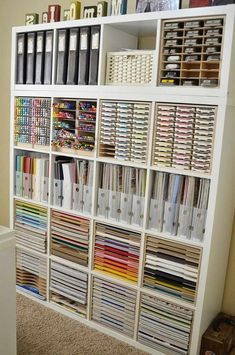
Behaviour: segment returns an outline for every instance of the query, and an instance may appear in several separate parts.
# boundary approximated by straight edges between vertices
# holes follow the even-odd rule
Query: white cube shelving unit
[[[40,286],[45,296],[40,302],[47,306],[152,354],[186,354],[195,355],[199,353],[201,336],[221,308],[234,212],[235,199],[234,188],[235,166],[234,162],[235,100],[234,71],[235,45],[234,34],[235,5],[189,9],[109,17],[16,27],[12,32],[11,125],[11,228],[15,227],[15,202],[29,203],[45,210],[46,216],[47,249],[45,253],[35,251],[27,245],[17,244],[17,249],[21,256],[25,253],[41,262]],[[63,152],[53,150],[50,145],[47,150],[16,145],[14,139],[15,99],[19,97],[51,98],[52,106],[57,98],[97,100],[96,137],[94,154],[87,156],[78,152]],[[169,86],[159,85],[162,73],[162,56],[163,26],[165,22],[200,21],[218,18],[223,20],[223,32],[219,67],[212,72],[217,72],[218,86],[211,87],[175,85]],[[200,107],[212,107],[216,111],[210,172],[205,172],[177,167],[153,164],[154,137],[156,108],[158,104]],[[152,183],[155,171],[210,180],[210,188],[204,239],[200,241],[182,238],[148,228],[148,222]],[[148,120],[147,160],[143,163],[119,160],[113,157],[99,156],[102,117],[102,102],[121,102],[125,103],[146,102],[150,108]],[[146,189],[144,198],[143,225],[129,224],[97,215],[97,202],[101,164],[115,164],[124,167],[142,168],[146,173]],[[165,246],[171,243],[189,251],[193,250],[199,257],[194,302],[144,286],[144,272],[145,258],[148,251],[147,243],[154,238]],[[79,27],[100,25],[100,56],[97,86],[55,85],[57,29]],[[75,159],[86,159],[93,162],[94,168],[90,215],[67,209],[53,205],[53,164],[56,156],[68,156]],[[16,59],[16,34],[40,31],[52,30],[54,35],[52,85],[15,85]],[[133,244],[138,250],[138,264],[134,282],[101,271],[96,266],[96,255],[97,229],[110,225],[136,234]],[[51,234],[52,210],[68,213],[79,218],[88,218],[90,222],[87,266],[80,265],[51,254],[52,240]],[[125,48],[137,50],[146,37],[151,39],[151,49],[153,53],[152,81],[147,85],[106,85],[106,60],[108,52],[118,52]],[[14,189],[14,164],[15,155],[20,152],[44,153],[48,157],[50,166],[48,203],[35,201],[16,196]],[[152,330],[157,326],[159,320],[154,319],[148,324],[143,320],[145,307],[152,307],[156,313],[163,303],[165,312],[172,312],[176,307],[180,307],[180,320],[187,312],[187,335],[188,349],[178,350],[165,347]],[[86,297],[86,311],[80,308],[77,314],[59,305],[58,295],[53,295],[55,285],[51,279],[51,268],[58,264],[68,273],[70,268],[74,278],[83,284],[86,289],[79,297]],[[118,321],[126,325],[122,330],[114,329],[98,319],[100,314],[107,311],[107,307],[101,304],[100,298],[116,297],[114,289],[119,295],[118,302],[123,302],[129,307],[126,319],[124,314]],[[197,73],[197,68],[191,69],[186,65],[179,80],[183,80],[185,74],[190,81],[190,72]],[[143,330],[149,327],[149,338],[143,341]],[[200,77],[206,77],[204,66],[200,66]],[[51,110],[51,140],[53,125],[53,110]],[[151,337],[156,340],[153,345]],[[104,236],[109,238],[106,231]]]

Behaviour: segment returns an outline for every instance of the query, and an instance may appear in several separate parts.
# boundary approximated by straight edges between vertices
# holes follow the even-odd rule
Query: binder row
[[[105,281],[97,277],[94,277],[93,282],[92,312],[92,320],[127,336],[133,337],[134,331],[135,311],[137,292],[127,287],[124,287],[114,283]]]
[[[186,355],[188,354],[193,315],[192,311],[184,307],[168,302],[162,300],[145,294],[142,294],[140,317],[139,324],[138,341],[143,344],[159,351],[169,350],[176,354]]]
[[[148,235],[146,239],[146,249],[144,269],[144,273],[143,286],[151,288],[167,295],[182,299],[189,302],[194,302],[196,299],[196,294],[200,268],[201,253],[200,249],[180,244],[167,241]]]
[[[106,80],[106,84],[111,85],[144,85],[152,83],[153,65],[155,50],[127,50],[122,52],[107,52]]]
[[[117,278],[136,284],[138,280],[138,272],[141,235],[133,232],[111,226],[107,226],[102,224],[97,224],[96,227],[94,254],[94,269],[111,276]]]
[[[56,55],[57,59],[56,78],[56,84],[65,85],[63,84],[76,85],[97,85],[98,81],[99,54],[100,38],[100,26],[89,26],[87,27],[64,29],[59,29],[57,39],[57,51]]]
[[[50,129],[51,107],[51,99],[41,98],[17,97],[15,100],[15,144],[19,146],[28,146],[41,149],[45,146],[50,146]]]
[[[50,301],[55,303],[69,310],[70,311],[78,313],[81,317],[86,317],[87,311],[87,288],[88,276],[87,274],[76,269],[51,260],[50,295]]]
[[[46,253],[47,247],[47,209],[34,204],[32,204],[16,200],[15,205],[15,220],[14,227],[17,245],[26,247],[37,252]]]
[[[53,108],[53,134],[52,145],[55,150],[63,152],[71,152],[71,149],[79,154],[89,155],[93,153],[95,142],[96,112],[97,103],[93,100],[87,101],[88,100],[62,99],[56,99]]]
[[[15,196],[22,197],[36,201],[46,203],[48,202],[49,166],[49,159],[47,155],[36,153],[21,152],[20,154],[15,156]]]
[[[160,85],[176,85],[193,86],[214,87],[219,86],[222,50],[222,46],[224,38],[224,19],[215,17],[210,19],[200,18],[175,22],[167,20],[163,22],[161,49],[160,80]]]
[[[60,257],[64,259],[84,266],[88,266],[88,257],[90,222],[89,220],[70,214],[53,210],[52,209],[51,220],[51,254]]]
[[[155,123],[155,143],[153,164],[160,166],[164,166],[188,170],[198,171],[206,173],[210,172],[211,167],[213,143],[215,124],[215,117],[216,111],[215,107],[204,106],[176,105],[157,104],[156,108]]]
[[[47,262],[45,258],[39,257],[34,254],[17,249],[16,252],[16,280],[17,288],[21,290],[42,300],[46,300],[46,266]]]
[[[102,101],[101,108],[101,114],[100,135],[99,140],[100,144],[99,151],[99,155],[102,156],[111,157],[119,160],[132,161],[142,163],[146,163],[147,155],[147,149],[148,129],[150,114],[150,103],[111,101]]]
[[[16,64],[16,84],[52,84],[52,68],[53,46],[53,31],[38,31],[36,32],[22,33],[18,34],[16,39],[17,43]]]
[[[97,207],[97,216],[99,216],[111,220],[138,226],[143,226],[144,208],[144,200],[146,184],[146,170],[109,164],[103,163],[105,164],[100,164],[100,170]]]
[[[78,211],[87,214],[91,214],[92,194],[93,172],[93,161],[80,160],[62,156],[56,156],[54,163],[53,195],[53,205],[55,206],[62,207],[66,209]]]
[[[207,211],[210,184],[210,180],[193,177],[165,173],[159,172],[155,172],[153,179],[153,185],[152,196],[150,201],[149,220],[149,228],[161,232],[171,235],[178,235],[179,237],[198,241],[202,241],[204,237]]]

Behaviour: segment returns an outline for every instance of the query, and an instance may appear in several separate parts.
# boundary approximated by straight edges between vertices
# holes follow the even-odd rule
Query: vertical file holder
[[[166,201],[165,200],[164,213],[163,228],[163,232],[172,235],[176,235],[177,231],[178,222],[179,208],[179,204],[177,203],[173,203]]]
[[[49,178],[47,177],[42,177],[41,186],[41,201],[44,203],[48,203],[49,187]]]
[[[206,218],[207,214],[207,210],[205,209],[194,208],[193,210],[192,225],[191,239],[193,240],[202,242],[204,237],[205,232]]]
[[[83,185],[74,183],[73,186],[73,209],[77,211],[82,212],[83,210]]]
[[[179,211],[178,226],[177,235],[184,238],[190,239],[191,233],[192,218],[193,212],[193,207],[180,204]]]
[[[108,218],[110,206],[109,208],[109,190],[101,188],[99,188],[98,191],[98,199],[97,212],[97,216],[99,217]]]
[[[80,27],[80,31],[79,52],[79,57],[78,78],[78,85],[86,85],[88,84],[89,74],[89,52],[90,48],[89,44],[90,40],[90,28],[88,27],[82,27],[81,29]]]
[[[92,26],[91,29],[90,53],[89,74],[89,85],[97,85],[98,81],[98,75],[99,61],[99,57],[100,37],[100,26]]]
[[[109,210],[108,219],[116,221],[119,221],[120,217],[120,211],[121,213],[120,207],[120,203],[121,193],[117,191],[109,191]]]
[[[62,194],[63,188],[63,181],[58,179],[54,179],[53,182],[53,205],[58,207],[62,207],[62,202],[63,198]]]
[[[139,226],[143,226],[144,208],[145,202],[145,198],[141,196],[137,195],[133,195],[132,210],[132,219],[131,224],[134,225]]]
[[[92,186],[86,185],[84,185],[83,188],[83,212],[89,214],[91,213],[92,199]]]
[[[123,192],[121,193],[120,210],[121,210],[120,215],[120,222],[124,223],[131,224],[132,214],[132,210],[133,196],[130,194],[128,194]]]
[[[15,192],[16,196],[21,197],[22,197],[23,185],[23,173],[19,171],[16,171],[15,178]]]
[[[32,175],[28,173],[23,173],[23,192],[22,197],[26,198],[31,199],[31,183]]]
[[[161,232],[162,230],[163,223],[164,209],[164,203],[166,203],[162,200],[158,200],[151,198],[150,202],[149,217],[149,229],[152,229],[158,231],[156,232]]]

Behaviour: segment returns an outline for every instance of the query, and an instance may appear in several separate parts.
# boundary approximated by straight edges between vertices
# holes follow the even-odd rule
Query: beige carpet
[[[17,337],[18,355],[144,355],[147,354],[115,339],[85,326],[80,323],[51,310],[21,295],[17,295]]]

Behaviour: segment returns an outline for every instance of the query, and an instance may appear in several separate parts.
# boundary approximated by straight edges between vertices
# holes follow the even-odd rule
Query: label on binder
[[[42,37],[38,37],[37,40],[37,53],[42,53]]]
[[[70,38],[69,50],[71,51],[75,51],[77,46],[77,39],[76,35],[71,35]]]
[[[19,40],[18,43],[18,54],[22,54],[23,52],[23,40]]]
[[[88,43],[87,33],[86,35],[85,33],[81,35],[81,42],[80,49],[83,50],[87,50],[87,41]]]
[[[34,43],[32,38],[30,38],[28,42],[28,46],[27,51],[28,54],[32,54],[33,52],[33,45]]]
[[[48,39],[47,37],[46,46],[46,52],[48,53],[52,52],[52,39],[50,36]]]
[[[59,46],[58,51],[60,52],[64,52],[65,50],[65,38],[66,37],[62,36],[60,37],[59,38]]]
[[[98,32],[92,35],[92,43],[91,45],[92,49],[99,49],[99,32]]]

